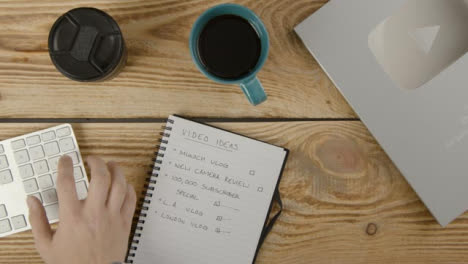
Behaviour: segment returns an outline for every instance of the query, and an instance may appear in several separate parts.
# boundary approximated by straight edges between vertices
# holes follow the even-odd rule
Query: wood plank
[[[44,0],[40,1],[0,1],[0,98],[0,118],[107,118],[166,117],[170,114],[177,113],[193,116],[214,117],[283,117],[306,118],[344,118],[356,116],[293,31],[294,26],[323,5],[327,0],[243,0],[229,1],[240,3],[254,10],[264,21],[270,34],[271,44],[269,58],[259,76],[269,96],[269,101],[257,107],[251,107],[238,86],[215,84],[203,76],[192,63],[188,47],[188,36],[194,21],[207,8],[226,1],[202,0],[163,0],[105,0],[96,2],[84,0],[75,1]],[[129,54],[127,66],[116,79],[100,83],[81,83],[68,80],[55,69],[49,58],[47,39],[52,24],[62,14],[74,7],[92,6],[105,10],[118,21],[124,34]]]
[[[291,152],[280,187],[285,206],[284,213],[263,246],[257,263],[352,263],[468,263],[468,214],[463,215],[445,229],[439,226],[385,154],[360,122],[302,122],[266,123],[218,123],[214,125],[289,148]],[[156,138],[161,124],[73,124],[83,155],[101,155],[107,160],[115,160],[123,165],[128,178],[141,192],[147,168],[157,142]],[[0,263],[42,263],[34,249],[31,233],[26,232],[0,240]],[[5,138],[47,127],[49,124],[0,124],[0,138]]]

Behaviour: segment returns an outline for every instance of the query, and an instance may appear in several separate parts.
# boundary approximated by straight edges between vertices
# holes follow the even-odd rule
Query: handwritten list
[[[200,264],[221,263],[252,263],[276,185],[277,185],[286,154],[284,149],[171,115],[172,124],[167,124],[172,128],[163,139],[166,143],[160,154],[164,155],[159,166],[157,181],[148,209],[135,257],[134,263],[179,264],[184,263]]]

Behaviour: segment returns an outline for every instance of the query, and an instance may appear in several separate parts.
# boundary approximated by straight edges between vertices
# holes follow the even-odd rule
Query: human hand
[[[57,190],[59,205],[59,216],[60,220],[57,230],[52,231],[47,219],[45,211],[40,201],[34,197],[28,197],[27,201],[30,212],[29,217],[37,250],[47,264],[110,264],[115,261],[124,261],[127,250],[132,220],[136,204],[136,195],[133,186],[127,183],[124,174],[117,164],[112,162],[106,163],[98,157],[88,157],[87,162],[91,172],[91,179],[87,198],[81,201],[77,199],[73,171],[72,160],[67,156],[63,156],[58,163]]]

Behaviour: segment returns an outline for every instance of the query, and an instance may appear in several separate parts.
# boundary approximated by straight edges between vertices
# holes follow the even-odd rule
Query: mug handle
[[[267,99],[267,96],[262,85],[256,76],[253,78],[249,79],[246,81],[241,83],[240,86],[251,104],[255,106],[263,102]]]

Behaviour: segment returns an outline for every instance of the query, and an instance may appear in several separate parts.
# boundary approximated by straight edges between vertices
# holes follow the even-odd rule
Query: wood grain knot
[[[365,175],[366,165],[367,167],[367,161],[360,149],[359,145],[350,138],[328,137],[324,137],[319,144],[317,144],[315,155],[322,168],[323,169],[332,175],[340,177],[353,178],[358,178]]]
[[[366,233],[370,236],[372,236],[376,234],[378,229],[377,225],[373,223],[369,223],[366,229]]]

